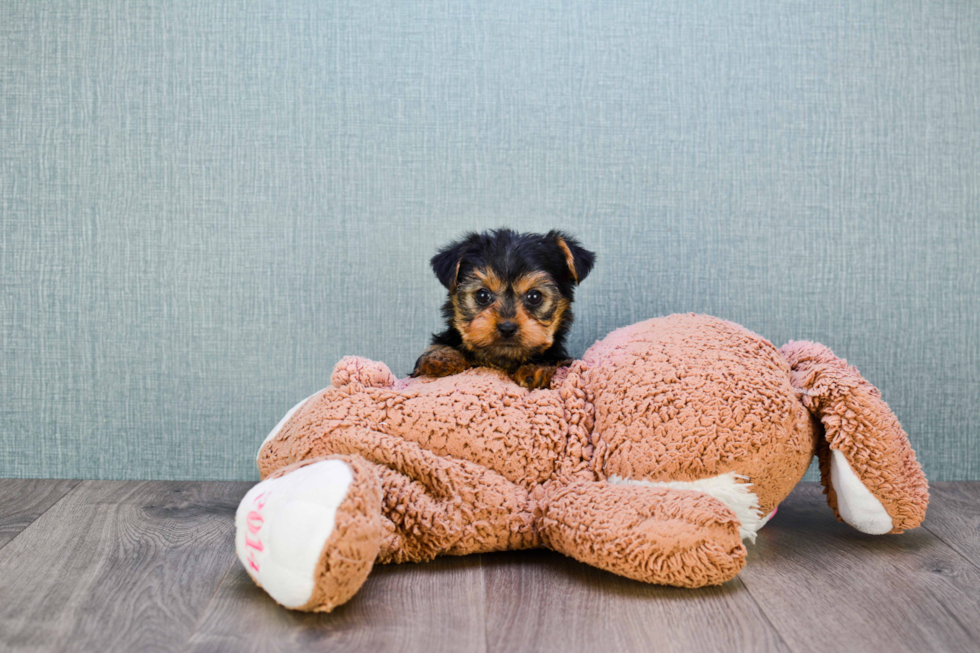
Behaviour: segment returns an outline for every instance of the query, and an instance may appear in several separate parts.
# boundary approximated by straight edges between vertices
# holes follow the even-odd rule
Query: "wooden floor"
[[[749,550],[749,564],[738,578],[720,587],[692,591],[649,586],[604,573],[545,550],[440,559],[431,564],[378,567],[352,602],[328,615],[298,614],[279,607],[252,583],[233,553],[233,514],[249,483],[0,480],[0,650],[87,651],[496,651],[799,651],[980,651],[980,483],[934,484],[926,526],[899,536],[864,536],[834,520],[816,485],[798,487]]]

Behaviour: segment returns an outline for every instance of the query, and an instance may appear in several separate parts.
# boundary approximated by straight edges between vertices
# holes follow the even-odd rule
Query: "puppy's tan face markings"
[[[512,287],[516,297],[520,298],[517,321],[520,326],[520,341],[525,348],[535,351],[542,351],[553,345],[555,332],[561,323],[561,319],[570,303],[562,296],[550,275],[539,271],[520,276],[513,282]]]
[[[524,362],[535,354],[545,350],[553,344],[555,334],[569,305],[548,273],[537,271],[522,275],[508,284],[491,269],[477,269],[460,282],[452,298],[454,310],[454,326],[461,335],[465,345],[479,355],[480,350],[486,350],[490,359],[505,359],[516,364]],[[509,339],[502,337],[497,326],[503,322],[514,322],[518,328],[517,333]]]
[[[491,346],[498,340],[496,313],[493,309],[499,302],[506,285],[492,270],[477,269],[460,282],[452,298],[454,310],[454,326],[461,335],[464,342],[469,349],[479,349]],[[490,302],[481,302],[482,298],[490,296]]]
[[[555,313],[563,298],[550,275],[544,272],[532,272],[519,277],[512,283],[512,289],[531,318],[547,326],[555,322]]]

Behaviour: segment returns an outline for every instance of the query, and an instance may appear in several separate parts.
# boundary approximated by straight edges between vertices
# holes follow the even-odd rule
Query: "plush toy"
[[[550,388],[528,391],[493,369],[472,369],[452,377],[396,379],[384,364],[355,357],[346,357],[334,368],[330,386],[293,407],[259,448],[258,465],[263,480],[246,494],[236,514],[236,550],[251,577],[280,604],[297,610],[328,611],[352,598],[376,563],[424,562],[435,557],[543,546],[600,568],[643,582],[689,587],[720,584],[734,577],[746,563],[745,539],[751,540],[801,478],[817,454],[829,504],[841,520],[868,534],[898,533],[921,524],[928,500],[927,483],[903,430],[875,388],[821,344],[792,341],[781,349],[734,323],[690,313],[653,319],[614,331],[554,377]]]

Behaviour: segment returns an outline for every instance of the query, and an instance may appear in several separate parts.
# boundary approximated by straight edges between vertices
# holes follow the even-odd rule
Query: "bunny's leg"
[[[427,561],[439,555],[459,555],[476,552],[532,547],[540,543],[533,516],[534,504],[525,488],[484,467],[471,462],[437,455],[401,438],[358,426],[335,429],[309,444],[303,460],[272,471],[243,498],[236,517],[238,555],[253,579],[280,603],[289,608],[308,611],[328,611],[350,599],[366,579],[374,563]]]
[[[470,553],[533,547],[539,543],[533,517],[534,503],[524,487],[483,466],[464,460],[434,454],[414,443],[398,437],[363,428],[349,427],[331,433],[331,449],[340,452],[360,452],[382,483],[382,539],[378,562],[420,562],[430,560],[438,555],[464,555]]]
[[[288,608],[307,611],[328,611],[350,599],[366,579],[380,550],[382,539],[381,507],[382,499],[381,484],[372,466],[357,455],[334,455],[300,462],[277,470],[251,489],[242,500],[236,514],[236,553],[251,577],[276,601]]]
[[[580,561],[617,574],[645,582],[686,587],[696,587],[720,584],[734,577],[744,567],[746,552],[739,535],[739,522],[734,513],[720,501],[700,492],[639,485],[620,485],[591,481],[576,481],[548,488],[547,508],[539,523],[545,545]]]

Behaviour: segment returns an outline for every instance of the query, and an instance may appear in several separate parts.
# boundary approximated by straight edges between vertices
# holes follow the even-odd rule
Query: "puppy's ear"
[[[592,269],[595,261],[595,254],[583,248],[575,238],[558,230],[551,230],[546,237],[554,242],[563,253],[571,275],[576,284],[580,284],[588,275]]]
[[[440,249],[430,260],[430,265],[441,284],[449,290],[453,291],[458,281],[459,270],[467,248],[469,237],[454,242]]]

